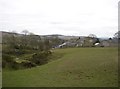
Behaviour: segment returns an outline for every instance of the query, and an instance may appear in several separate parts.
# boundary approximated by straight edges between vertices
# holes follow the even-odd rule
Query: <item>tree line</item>
[[[2,54],[3,58],[1,59],[3,59],[2,63],[3,68],[8,67],[15,68],[13,69],[18,69],[20,67],[30,67],[44,64],[48,62],[49,58],[48,57],[53,53],[50,50],[52,47],[62,43],[64,41],[60,39],[57,36],[49,38],[47,37],[42,37],[38,35],[36,35],[27,31],[28,30],[25,30],[21,32],[24,34],[20,34],[13,32],[11,32],[7,34],[4,34],[2,38],[3,39],[2,46]],[[17,62],[18,61],[24,60],[20,63],[16,62],[16,58],[18,58]],[[28,57],[23,57],[24,55],[28,55]]]
[[[26,30],[24,30],[23,29],[22,34],[17,34],[19,33],[13,32],[3,33],[2,40],[2,67],[5,68],[19,69],[20,68],[29,68],[40,65],[48,63],[48,62],[52,55],[53,54],[50,50],[55,47],[66,42],[74,42],[79,44],[79,41],[81,45],[81,42],[78,40],[82,39],[80,37],[76,40],[72,39],[70,40],[60,39],[57,35],[49,36],[45,36],[35,35],[35,34],[30,32]],[[83,47],[88,47],[86,46],[93,47],[95,43],[100,43],[100,41],[95,34],[91,34],[87,37],[85,37]],[[113,38],[109,38],[109,42],[117,42],[117,40],[120,41],[119,39],[120,39],[119,35],[120,31],[119,31],[115,33]]]

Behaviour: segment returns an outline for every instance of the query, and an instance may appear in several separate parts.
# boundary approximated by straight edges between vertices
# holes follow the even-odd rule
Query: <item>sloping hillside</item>
[[[3,70],[3,86],[6,87],[113,87],[117,86],[118,78],[118,70],[117,72],[118,64],[117,66],[118,61],[117,48],[69,48],[67,49],[61,49],[53,50],[55,51],[53,52],[65,54],[61,58],[44,65],[37,67],[29,69],[13,71],[5,70]]]

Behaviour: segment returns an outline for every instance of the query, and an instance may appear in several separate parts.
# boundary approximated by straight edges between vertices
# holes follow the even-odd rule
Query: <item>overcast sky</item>
[[[118,1],[120,0],[0,0],[0,30],[3,31],[15,31],[19,33],[23,30],[27,29],[27,30],[36,34],[42,35],[51,34],[74,35],[88,36],[90,34],[95,34],[99,37],[111,37],[115,34],[114,33],[118,31]]]

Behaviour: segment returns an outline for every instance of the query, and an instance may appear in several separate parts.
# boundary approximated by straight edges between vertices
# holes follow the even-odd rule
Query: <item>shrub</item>
[[[31,61],[35,63],[35,64],[39,64],[40,65],[44,64],[48,62],[48,56],[52,53],[49,51],[42,51],[44,52],[34,53],[32,56]]]
[[[35,63],[29,62],[23,62],[21,63],[23,67],[28,68],[35,67],[37,65]]]
[[[14,61],[10,64],[10,66],[11,68],[16,70],[20,68],[20,65]]]
[[[11,56],[6,54],[2,54],[2,60],[3,58],[2,62],[2,66],[3,68],[8,67],[14,69],[18,69],[19,67],[19,65],[12,59],[15,59]]]
[[[6,64],[6,61],[4,60],[2,60],[2,68],[5,68]]]
[[[2,54],[2,59],[7,62],[13,62],[13,57],[9,55],[5,54]]]

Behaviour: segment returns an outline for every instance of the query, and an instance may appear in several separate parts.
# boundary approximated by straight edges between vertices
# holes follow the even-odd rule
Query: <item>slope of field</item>
[[[37,67],[29,69],[13,71],[9,71],[3,70],[3,87],[114,87],[118,85],[118,64],[117,66],[118,60],[118,55],[117,48],[69,48],[65,49],[58,49],[53,51],[56,53],[60,53],[64,54],[63,57],[62,57],[47,64]]]

